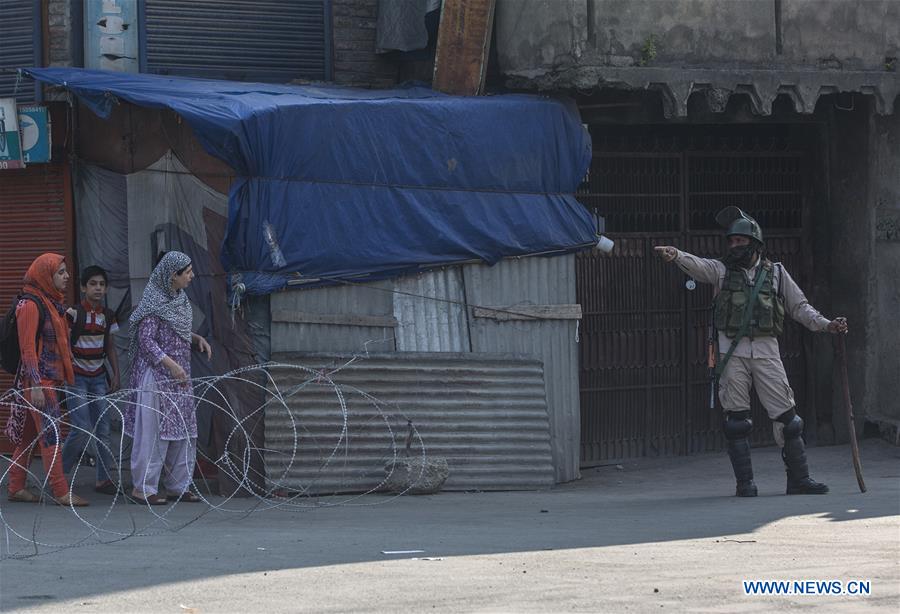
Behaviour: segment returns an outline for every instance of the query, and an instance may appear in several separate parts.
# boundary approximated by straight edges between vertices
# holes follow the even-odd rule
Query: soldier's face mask
[[[749,268],[753,263],[758,248],[752,244],[734,246],[729,248],[723,260],[726,265],[735,265],[744,268]]]

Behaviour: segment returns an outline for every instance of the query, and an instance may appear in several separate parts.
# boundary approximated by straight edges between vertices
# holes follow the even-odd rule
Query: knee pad
[[[776,420],[784,424],[783,435],[785,440],[798,438],[802,435],[804,424],[803,420],[796,413],[794,409],[792,409],[777,417]]]
[[[723,430],[727,439],[732,440],[740,439],[748,436],[752,429],[752,421],[750,417],[750,411],[739,411],[737,412],[727,412],[725,420],[723,424]]]

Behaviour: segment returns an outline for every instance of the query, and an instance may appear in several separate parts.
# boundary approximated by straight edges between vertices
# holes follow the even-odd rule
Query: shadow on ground
[[[712,543],[731,540],[788,517],[808,516],[833,522],[900,515],[900,449],[878,440],[866,440],[861,447],[868,493],[858,492],[847,446],[812,448],[809,453],[813,477],[830,485],[831,495],[784,497],[785,478],[778,450],[772,448],[753,450],[760,497],[753,499],[735,499],[728,460],[721,454],[639,461],[584,471],[583,480],[543,492],[454,493],[394,499],[368,495],[352,505],[300,509],[253,509],[255,501],[234,499],[223,509],[212,510],[204,503],[153,509],[167,516],[145,530],[156,534],[100,544],[85,523],[124,534],[155,521],[149,508],[122,504],[108,506],[109,497],[91,496],[92,506],[79,511],[82,521],[69,509],[0,502],[0,512],[6,526],[1,545],[5,559],[0,564],[0,609],[25,607],[142,588],[250,572],[271,571],[395,559],[384,550],[424,550],[408,556],[438,557],[588,548],[706,538]],[[101,539],[113,541],[116,536],[102,532]]]

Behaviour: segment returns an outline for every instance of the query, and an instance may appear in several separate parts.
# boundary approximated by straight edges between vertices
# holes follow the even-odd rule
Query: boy
[[[108,274],[99,266],[89,266],[82,273],[81,291],[84,297],[80,305],[66,310],[71,332],[70,343],[72,352],[75,382],[69,389],[68,404],[70,431],[63,448],[63,470],[68,473],[77,466],[93,434],[96,439],[97,457],[96,492],[111,495],[122,492],[109,476],[114,464],[109,442],[111,415],[104,396],[119,389],[119,370],[113,335],[119,329],[114,313],[103,305],[108,288]],[[106,364],[107,360],[111,369],[109,373]]]

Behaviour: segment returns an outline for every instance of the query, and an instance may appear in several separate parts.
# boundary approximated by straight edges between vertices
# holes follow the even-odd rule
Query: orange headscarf
[[[65,260],[63,256],[51,253],[45,253],[34,260],[26,272],[24,281],[23,292],[41,297],[56,334],[57,349],[66,383],[73,383],[74,378],[71,353],[69,343],[69,329],[65,318],[63,305],[65,298],[62,292],[57,289],[53,280],[54,275]]]

